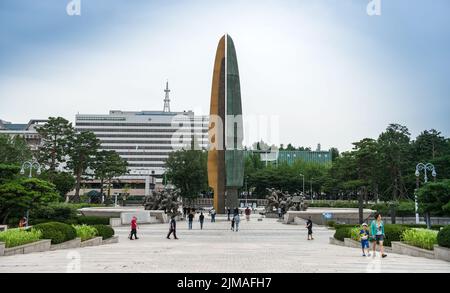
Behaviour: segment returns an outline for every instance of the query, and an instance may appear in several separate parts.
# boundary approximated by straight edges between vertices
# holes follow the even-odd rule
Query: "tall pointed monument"
[[[242,143],[243,141],[243,128],[240,83],[239,73],[235,48],[233,40],[229,35],[225,35],[220,39],[216,54],[213,75],[210,114],[209,134],[210,148],[208,152],[208,181],[210,186],[214,191],[214,207],[218,213],[224,213],[226,208],[234,208],[238,207],[238,189],[243,186],[244,164]]]

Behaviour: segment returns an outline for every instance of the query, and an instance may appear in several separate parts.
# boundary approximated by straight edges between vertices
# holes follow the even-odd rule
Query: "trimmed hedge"
[[[401,241],[402,235],[405,230],[410,229],[407,227],[402,225],[394,224],[385,224],[385,237],[383,243],[384,246],[391,246],[391,242],[396,241]]]
[[[94,227],[97,231],[97,235],[102,237],[103,240],[108,239],[114,236],[115,231],[114,230],[112,227],[105,225],[95,225],[91,226]]]
[[[109,218],[105,217],[87,216],[81,216],[77,218],[77,223],[80,225],[84,225],[82,224],[89,225],[109,225]]]
[[[437,238],[438,245],[444,247],[450,248],[450,225],[447,225],[439,231]]]
[[[351,232],[352,228],[350,227],[339,227],[341,228],[337,228],[335,234],[334,233],[334,238],[341,241],[344,241],[344,238],[351,238]]]
[[[31,228],[34,230],[38,230],[42,232],[42,239],[51,239],[51,244],[57,244],[61,243],[75,239],[77,235],[75,229],[71,226],[67,224],[63,223],[55,222],[47,222],[49,223],[44,223],[36,225]]]

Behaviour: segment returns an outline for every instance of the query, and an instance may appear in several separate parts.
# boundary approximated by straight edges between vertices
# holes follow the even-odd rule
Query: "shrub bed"
[[[71,226],[67,224],[58,222],[47,222],[49,223],[44,223],[33,226],[31,230],[37,230],[41,231],[42,235],[42,239],[51,239],[51,244],[57,244],[75,239],[77,235],[75,229]]]
[[[350,227],[339,227],[341,228],[337,228],[335,234],[334,233],[334,238],[341,241],[344,241],[344,238],[350,238],[351,236],[351,232],[352,228]]]
[[[438,232],[437,238],[437,242],[439,246],[450,248],[450,225],[447,225]]]
[[[77,215],[77,210],[73,205],[65,203],[51,203],[51,204],[40,207],[36,209],[31,210],[30,217],[30,224],[34,225],[39,223],[37,222],[43,222],[47,220],[46,222],[64,222],[67,220],[75,219]],[[39,220],[37,221],[33,219]]]
[[[39,231],[32,230],[16,229],[9,229],[9,230],[1,232],[0,233],[0,242],[5,242],[5,247],[8,248],[19,246],[38,241],[41,239],[42,233]]]
[[[115,231],[114,230],[112,227],[105,225],[94,225],[91,227],[93,227],[97,230],[97,234],[95,235],[101,236],[103,240],[108,239],[114,236]]]
[[[436,231],[425,229],[420,229],[414,228],[416,229],[409,229],[405,230],[402,234],[401,240],[410,245],[429,250],[433,250],[434,245],[437,244],[437,236],[438,232]]]
[[[77,223],[80,225],[109,225],[109,218],[105,217],[87,216],[81,216],[77,218]]]
[[[401,239],[403,232],[409,228],[405,226],[396,224],[386,224],[385,227],[385,237],[383,243],[384,246],[391,246],[391,242],[394,241],[401,241]]]
[[[332,220],[328,221],[326,223],[327,226],[333,228],[336,224],[336,222]]]
[[[73,227],[76,231],[76,233],[77,237],[81,238],[81,241],[85,241],[95,237],[96,235],[97,237],[97,230],[95,227],[82,224],[84,225],[73,225]]]

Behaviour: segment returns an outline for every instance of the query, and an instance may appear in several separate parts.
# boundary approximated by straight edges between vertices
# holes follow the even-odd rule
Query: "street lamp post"
[[[28,168],[30,169],[28,177],[31,178],[32,178],[32,171],[34,167],[37,171],[36,172],[37,176],[41,174],[41,165],[35,160],[31,161],[27,161],[23,163],[20,172],[20,174],[23,175],[25,174],[25,169]],[[26,223],[26,227],[28,227],[29,217],[29,208],[26,213],[26,219],[27,219]]]
[[[426,163],[426,164],[422,163],[418,163],[416,166],[416,172],[415,170],[416,180],[415,203],[416,223],[417,224],[419,224],[418,204],[418,200],[417,195],[419,187],[419,181],[420,171],[424,170],[424,183],[427,183],[428,181],[427,171],[431,171],[432,173],[433,178],[436,179],[437,173],[436,173],[434,165],[430,163]],[[427,223],[427,227],[430,227],[428,213],[426,216]]]
[[[312,182],[313,178],[310,178],[310,194],[312,202],[313,204],[314,202],[313,194],[312,187]]]
[[[303,174],[299,174],[301,177],[302,175],[303,183],[303,196],[305,196],[305,184],[304,180],[305,178]]]
[[[28,168],[30,169],[28,178],[32,178],[32,172],[33,168],[37,169],[36,173],[39,175],[41,174],[41,165],[36,161],[27,161],[23,163],[22,166],[20,173],[22,175],[26,174],[25,173],[25,169]]]

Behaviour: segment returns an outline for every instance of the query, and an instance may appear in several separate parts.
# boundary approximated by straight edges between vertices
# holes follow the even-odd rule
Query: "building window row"
[[[76,122],[76,126],[116,126],[137,127],[161,127],[184,126],[188,125],[192,126],[203,127],[208,126],[208,123],[205,124],[201,123],[192,123],[188,121],[185,122],[175,121],[172,123],[98,123],[80,122]]]
[[[111,128],[103,128],[99,129],[93,128],[76,128],[77,131],[90,131],[95,133],[100,132],[116,132],[123,133],[138,132],[143,133],[141,132],[148,133],[172,133],[179,132],[185,130],[186,133],[196,133],[203,132],[201,133],[206,133],[209,131],[206,129],[201,129],[183,128],[161,129],[132,129],[124,128],[120,129],[116,128],[109,129]]]

